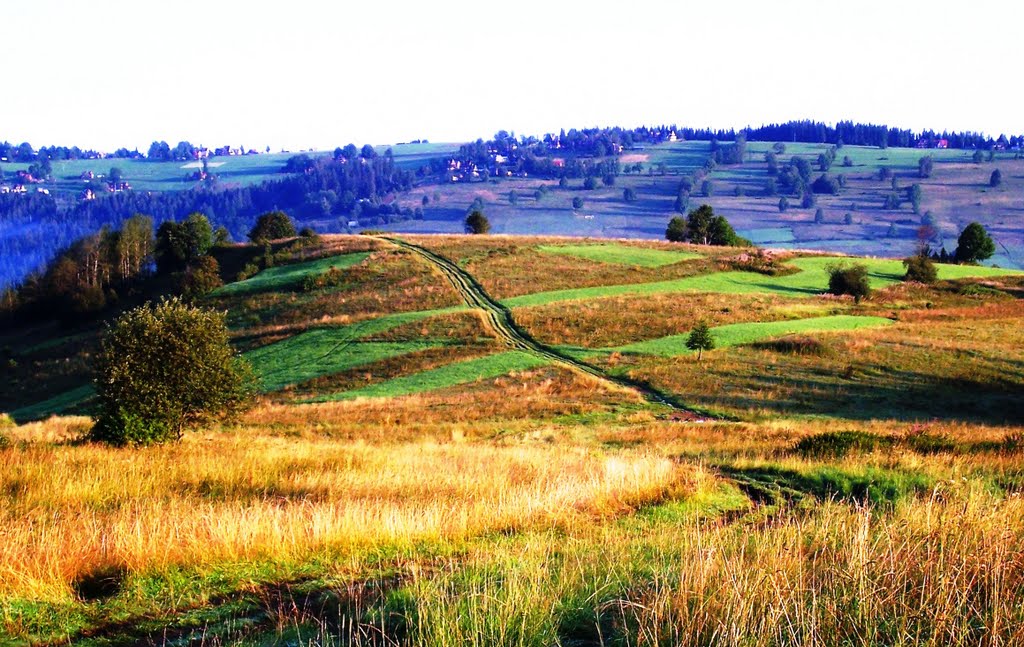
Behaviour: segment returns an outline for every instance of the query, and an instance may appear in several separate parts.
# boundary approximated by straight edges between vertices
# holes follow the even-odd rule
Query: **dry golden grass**
[[[715,268],[714,258],[736,253],[736,249],[700,247],[656,241],[613,241],[618,243],[647,248],[696,251],[706,257],[655,268],[647,268],[596,262],[569,255],[545,253],[537,250],[537,246],[570,242],[577,245],[582,239],[535,237],[474,236],[468,242],[465,237],[443,236],[404,236],[409,241],[424,246],[453,260],[470,272],[493,298],[500,299],[550,290],[658,281],[697,275]]]
[[[543,447],[513,447],[425,442],[380,446],[357,442],[220,433],[194,437],[178,445],[128,451],[92,445],[34,445],[0,451],[0,597],[58,601],[72,598],[71,582],[106,565],[127,569],[129,576],[179,566],[193,567],[243,560],[298,561],[323,548],[344,551],[382,544],[398,545],[427,540],[459,541],[492,530],[574,525],[579,520],[619,513],[663,496],[676,477],[670,462],[649,454],[609,457],[587,450],[553,452]]]
[[[610,347],[687,332],[700,321],[705,321],[711,326],[758,321],[784,320],[796,317],[825,316],[839,309],[837,303],[803,299],[786,299],[766,294],[729,295],[708,293],[677,293],[639,296],[631,295],[582,301],[558,302],[541,306],[514,309],[514,318],[536,338],[551,344],[577,345],[589,348]]]

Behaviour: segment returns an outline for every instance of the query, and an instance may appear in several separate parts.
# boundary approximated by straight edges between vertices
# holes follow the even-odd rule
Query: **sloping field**
[[[496,378],[511,372],[527,370],[545,365],[549,360],[530,353],[518,351],[510,351],[484,357],[458,362],[434,369],[398,378],[359,389],[315,398],[310,402],[320,402],[361,397],[393,397],[430,391],[486,379]]]
[[[458,311],[464,308],[457,307],[446,309],[400,313],[339,327],[310,330],[269,345],[249,351],[246,356],[262,380],[262,391],[272,392],[290,385],[404,354],[442,345],[443,341],[433,340],[398,342],[358,342],[363,338],[388,331],[399,326],[424,319],[434,315]]]
[[[716,327],[711,330],[716,348],[720,348],[751,343],[789,334],[842,331],[852,331],[862,328],[882,326],[893,324],[892,320],[883,317],[865,316],[837,315],[789,321],[744,323],[727,325]],[[686,346],[687,334],[676,335],[620,346],[610,350],[621,352],[639,353],[669,357],[692,353]]]
[[[325,257],[310,261],[269,268],[248,279],[223,286],[214,292],[212,296],[234,296],[259,292],[293,289],[299,287],[306,276],[320,274],[334,268],[343,269],[356,265],[369,257],[366,251]]]
[[[900,282],[905,270],[901,261],[889,259],[865,259],[838,257],[805,257],[790,262],[802,271],[790,275],[774,277],[750,272],[731,271],[658,282],[593,287],[542,292],[506,299],[502,303],[509,307],[525,307],[569,300],[581,300],[628,294],[642,295],[681,291],[695,291],[725,293],[746,293],[757,292],[772,293],[788,296],[807,297],[823,293],[827,287],[828,277],[825,267],[831,263],[861,263],[867,266],[872,287],[877,290]],[[938,265],[939,279],[948,280],[968,278],[983,278],[1021,274],[1021,270],[1016,270],[979,266]]]
[[[543,245],[538,247],[539,251],[575,256],[599,262],[646,267],[659,267],[702,257],[697,253],[654,249],[635,247],[618,244],[594,244],[592,245]]]

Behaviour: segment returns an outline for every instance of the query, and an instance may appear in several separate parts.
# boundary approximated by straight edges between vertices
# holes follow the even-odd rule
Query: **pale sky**
[[[833,122],[843,118],[904,127],[986,131],[989,135],[1024,133],[1024,90],[1022,86],[1024,1],[1016,0],[931,1],[705,0],[701,2],[429,1],[197,0],[4,0],[0,16],[4,78],[0,99],[0,140],[80,146],[109,151],[120,146],[146,148],[155,139],[278,150],[411,140],[462,141],[488,136],[500,129],[538,135],[561,128],[672,123],[695,126],[734,127],[804,118]]]

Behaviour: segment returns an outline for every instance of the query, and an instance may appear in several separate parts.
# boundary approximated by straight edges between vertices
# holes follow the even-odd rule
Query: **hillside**
[[[0,506],[5,540],[0,548],[0,634],[15,644],[69,640],[92,644],[271,644],[598,644],[602,641],[679,643],[772,645],[805,642],[956,644],[1024,641],[1024,521],[1020,394],[1024,388],[1024,273],[1010,269],[944,265],[935,286],[903,283],[900,261],[865,259],[874,293],[864,301],[824,296],[828,255],[785,255],[775,276],[742,270],[736,249],[637,241],[548,237],[403,235],[330,237],[243,281],[226,284],[202,303],[227,312],[234,342],[258,372],[261,400],[236,424],[202,430],[176,445],[124,451],[75,441],[89,423],[88,367],[100,327],[36,327],[4,333],[0,406],[18,423],[0,428]],[[704,320],[717,343],[699,359],[685,347],[686,333]],[[219,252],[226,273],[263,249],[237,245]]]

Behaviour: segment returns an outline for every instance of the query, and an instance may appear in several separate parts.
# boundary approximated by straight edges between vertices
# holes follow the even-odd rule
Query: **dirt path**
[[[510,310],[505,306],[488,295],[481,285],[467,272],[450,260],[423,247],[392,237],[381,237],[389,242],[403,249],[413,252],[439,269],[460,294],[467,305],[480,310],[485,314],[487,322],[497,337],[512,349],[530,353],[547,359],[554,363],[595,377],[605,382],[640,393],[647,400],[673,409],[673,419],[693,421],[711,419],[706,415],[699,413],[679,402],[673,397],[643,383],[619,376],[614,376],[593,365],[569,356],[536,340],[516,324]]]

